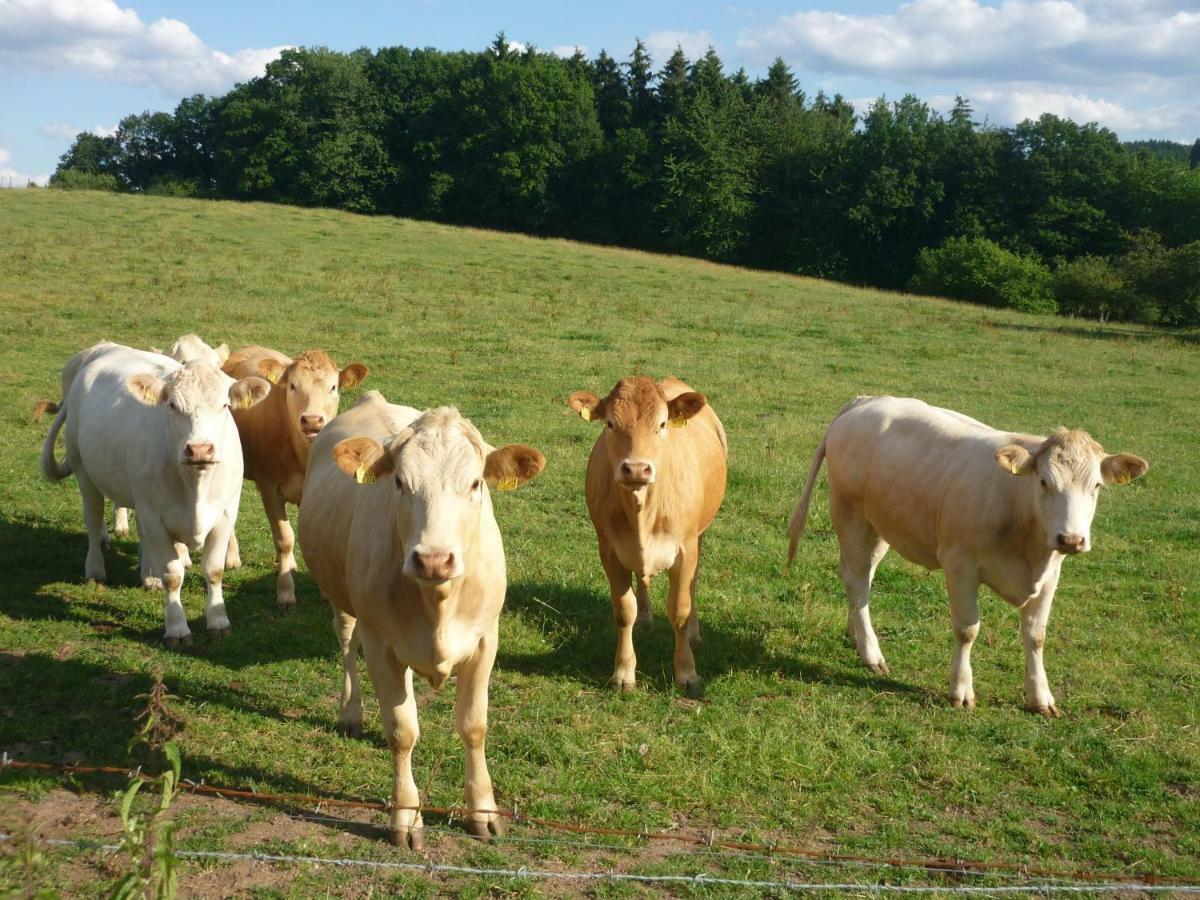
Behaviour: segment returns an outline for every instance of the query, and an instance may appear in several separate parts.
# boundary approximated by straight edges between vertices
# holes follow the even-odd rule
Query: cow
[[[177,339],[165,355],[181,363],[197,360],[205,361],[218,370],[229,355],[229,346],[224,343],[215,348],[210,346],[194,333],[188,333]],[[115,506],[113,512],[113,533],[120,537],[128,537],[130,531],[129,527],[128,508],[121,506]],[[155,348],[151,348],[150,352],[157,354],[163,352]],[[191,557],[185,556],[189,566]]]
[[[45,477],[57,482],[74,472],[80,490],[88,539],[85,579],[102,583],[106,576],[103,552],[107,537],[104,520],[104,497],[136,511],[139,523],[142,579],[160,578],[165,590],[165,642],[172,647],[190,641],[190,632],[179,594],[185,569],[177,545],[189,551],[202,547],[207,594],[206,621],[209,632],[223,635],[230,629],[221,591],[226,549],[237,516],[243,465],[230,406],[250,406],[266,397],[271,385],[261,378],[233,380],[209,364],[198,360],[182,364],[161,355],[103,342],[76,354],[63,370],[63,401],[42,449],[41,462]],[[55,440],[65,423],[66,465],[54,459]]]
[[[665,569],[669,572],[668,616],[675,633],[674,675],[676,684],[688,695],[699,695],[700,686],[691,645],[700,641],[694,599],[702,536],[715,517],[724,496],[728,449],[724,427],[704,396],[672,376],[657,382],[641,376],[622,378],[604,399],[586,391],[575,391],[568,399],[568,406],[585,420],[604,423],[589,457],[585,482],[586,503],[597,535],[601,563],[608,579],[618,636],[612,685],[623,692],[635,689],[636,658],[632,638],[633,624],[650,620],[649,584],[652,577]],[[631,584],[637,579],[636,599]]]
[[[282,609],[295,609],[294,572],[296,568],[293,531],[286,510],[286,503],[300,503],[311,443],[326,423],[338,414],[340,391],[358,385],[367,375],[367,366],[354,362],[340,370],[324,351],[310,350],[293,359],[264,347],[248,346],[229,355],[222,369],[233,378],[263,376],[274,385],[265,402],[252,408],[234,410],[245,461],[245,477],[256,483],[274,538],[277,571],[276,602]],[[230,568],[240,564],[240,551],[234,535],[228,553]]]
[[[840,572],[848,600],[848,632],[864,665],[877,674],[890,674],[869,616],[869,591],[877,565],[891,546],[907,559],[930,570],[944,569],[955,639],[950,671],[949,699],[955,707],[975,707],[970,654],[980,628],[977,593],[982,583],[1019,610],[1026,665],[1024,690],[1027,709],[1053,718],[1060,715],[1042,664],[1046,627],[1064,559],[1092,549],[1091,526],[1102,483],[1127,483],[1148,471],[1148,462],[1128,453],[1109,455],[1086,431],[1060,429],[1047,437],[999,431],[959,413],[927,405],[919,400],[879,396],[855,398],[840,411],[820,441],[789,525],[789,562],[793,560],[806,520],[813,488],[823,461],[827,463],[831,520],[840,545]]]
[[[511,490],[537,476],[545,464],[541,452],[518,443],[494,450],[456,409],[447,406],[423,412],[387,403],[377,391],[369,391],[354,406],[328,424],[314,442],[299,512],[299,540],[312,578],[334,608],[333,622],[345,666],[338,727],[351,737],[362,734],[362,704],[355,661],[360,644],[378,697],[394,773],[389,835],[396,845],[420,849],[424,843],[420,799],[412,774],[411,757],[419,732],[413,684],[414,671],[437,690],[458,665],[455,711],[456,728],[466,749],[465,794],[469,830],[481,840],[502,832],[484,752],[490,674],[497,651],[498,622],[506,590],[505,557],[488,487]]]

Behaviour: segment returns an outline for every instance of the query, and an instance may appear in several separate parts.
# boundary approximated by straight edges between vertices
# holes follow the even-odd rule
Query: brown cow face
[[[586,391],[577,391],[568,398],[568,405],[585,419],[603,421],[605,431],[603,437],[615,482],[630,491],[638,491],[656,483],[660,458],[674,428],[686,427],[688,420],[704,407],[707,398],[696,392],[687,392],[669,401],[658,384],[648,377],[623,378],[603,400]]]
[[[296,434],[311,443],[327,422],[337,415],[341,390],[355,386],[366,378],[367,367],[360,363],[353,363],[339,371],[331,358],[322,351],[307,351],[285,368],[275,360],[263,359],[259,367],[265,377],[277,383],[276,389],[285,392],[289,423]]]
[[[1090,531],[1102,483],[1127,483],[1145,473],[1149,467],[1146,461],[1131,454],[1106,455],[1100,444],[1084,431],[1060,429],[1041,444],[1032,454],[1018,445],[1005,446],[996,451],[995,456],[999,465],[1014,475],[1036,477],[1035,508],[1046,534],[1048,548],[1070,556],[1091,550]]]
[[[398,535],[404,556],[403,572],[411,579],[425,584],[440,584],[466,575],[477,542],[483,509],[490,504],[484,488],[485,482],[502,491],[512,490],[538,475],[544,465],[544,457],[537,449],[517,444],[495,450],[486,444],[476,428],[453,408],[443,407],[425,412],[411,427],[393,437],[386,448],[369,437],[353,438],[340,442],[333,450],[338,467],[361,483],[383,485],[375,489],[393,491]]]

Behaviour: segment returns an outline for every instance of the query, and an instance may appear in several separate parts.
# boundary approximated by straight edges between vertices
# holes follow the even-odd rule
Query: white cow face
[[[512,490],[539,474],[545,463],[541,452],[523,445],[510,445],[497,450],[488,446],[474,426],[450,406],[426,411],[411,427],[393,437],[386,448],[369,437],[352,438],[341,442],[332,450],[338,467],[361,483],[377,485],[374,489],[392,491],[399,540],[404,554],[403,572],[412,580],[429,584],[444,583],[466,575],[478,538],[483,508],[486,502],[484,482],[501,490]]]
[[[1145,460],[1130,454],[1106,455],[1100,444],[1084,431],[1061,429],[1044,441],[1033,453],[1015,444],[997,449],[995,456],[1000,466],[1015,475],[1036,478],[1035,492],[1037,513],[1045,531],[1048,548],[1070,556],[1091,550],[1090,529],[1095,513],[1101,485],[1105,483],[1127,483],[1145,473],[1149,467]]]
[[[263,359],[259,366],[262,374],[277,385],[276,389],[285,392],[289,425],[299,437],[308,442],[314,440],[324,425],[338,414],[340,391],[355,386],[365,379],[368,369],[361,363],[352,363],[339,370],[333,360],[322,350],[306,351],[286,367],[274,359]]]
[[[131,375],[125,382],[134,398],[147,405],[164,407],[166,414],[166,443],[177,463],[191,470],[202,471],[221,462],[221,451],[230,441],[237,442],[236,426],[229,411],[231,406],[246,408],[259,402],[269,394],[270,384],[262,378],[252,377],[236,381],[208,363],[192,360],[162,379],[152,374]]]
[[[223,343],[214,349],[193,332],[182,336],[174,342],[167,355],[181,363],[185,363],[196,360],[205,362],[219,369],[229,357],[230,350],[227,344]]]

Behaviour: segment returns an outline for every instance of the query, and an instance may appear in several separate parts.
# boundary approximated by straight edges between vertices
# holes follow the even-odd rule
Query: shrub
[[[1058,309],[1052,292],[1053,276],[1048,267],[1035,258],[1012,252],[985,238],[954,237],[937,249],[925,248],[919,254],[915,273],[909,284],[912,291],[945,296],[990,306],[1010,308],[1027,312],[1051,314]]]
[[[51,176],[48,186],[64,190],[91,190],[118,191],[120,186],[117,178],[114,174],[85,172],[77,169],[60,169]]]
[[[1133,289],[1125,275],[1106,258],[1088,255],[1061,264],[1054,275],[1054,291],[1060,312],[1064,314],[1097,319],[1104,323],[1110,319],[1125,320],[1144,320],[1141,315],[1154,313],[1152,308],[1148,311],[1139,310],[1138,295]]]
[[[198,187],[195,181],[177,178],[170,176],[160,176],[152,181],[145,189],[146,195],[174,197],[194,197],[199,195]]]
[[[1153,299],[1158,309],[1158,318],[1163,324],[1177,326],[1192,326],[1200,324],[1200,241],[1195,241],[1162,253],[1153,265],[1145,266],[1139,274],[1138,283],[1139,292]]]

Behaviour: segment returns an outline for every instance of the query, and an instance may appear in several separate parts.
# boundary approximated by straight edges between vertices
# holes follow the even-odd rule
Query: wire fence
[[[848,890],[899,893],[1002,894],[1017,893],[1108,893],[1124,891],[1200,893],[1200,879],[1156,875],[1148,872],[1106,872],[1071,870],[1011,862],[889,855],[885,857],[843,853],[777,843],[758,843],[725,839],[712,830],[707,835],[628,829],[561,821],[526,815],[518,807],[481,810],[440,806],[396,807],[389,802],[225,787],[183,779],[180,791],[209,796],[312,809],[314,813],[294,813],[294,818],[345,824],[346,820],[319,815],[322,809],[344,808],[387,812],[393,809],[407,809],[446,818],[448,824],[477,812],[495,813],[520,825],[553,833],[619,838],[647,844],[669,842],[689,846],[697,858],[707,854],[722,862],[738,859],[916,871],[947,876],[989,878],[1021,883],[996,886],[951,884],[928,885],[803,882],[788,880],[749,880],[706,875],[646,875],[618,872],[568,872],[551,870],[484,868],[429,862],[401,862],[202,850],[175,850],[179,858],[364,867],[385,870],[422,871],[432,874],[585,881],[599,881],[707,885],[795,891]],[[0,754],[0,768],[70,775],[114,775],[154,782],[159,778],[142,773],[139,767],[53,763],[16,760]],[[564,840],[560,838],[507,836],[504,842],[553,844],[610,851],[623,849],[613,844]],[[78,840],[47,840],[48,845],[110,851],[118,846]],[[0,834],[0,841],[13,841],[12,835]]]

